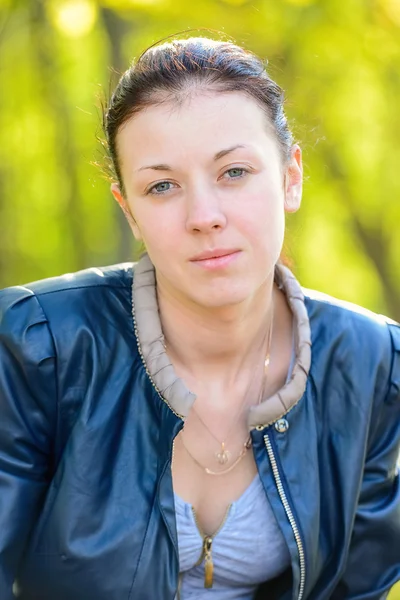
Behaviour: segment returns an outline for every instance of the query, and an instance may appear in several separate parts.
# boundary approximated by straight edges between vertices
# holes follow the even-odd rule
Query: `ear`
[[[137,241],[142,241],[142,236],[139,228],[130,210],[129,204],[123,195],[118,184],[114,182],[111,186],[111,191],[116,201],[117,201],[121,208],[135,237]]]
[[[297,144],[292,147],[290,160],[285,173],[284,185],[285,199],[284,206],[286,212],[295,212],[300,208],[302,193],[303,172],[302,159],[302,155],[300,147]]]

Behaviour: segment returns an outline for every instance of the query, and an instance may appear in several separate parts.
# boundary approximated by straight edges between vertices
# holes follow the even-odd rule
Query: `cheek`
[[[136,212],[136,219],[144,242],[148,250],[161,255],[165,254],[168,256],[167,252],[171,252],[173,248],[178,248],[182,235],[182,228],[180,225],[180,221],[177,215],[171,214],[173,212],[167,209],[163,210],[164,206],[141,209]]]
[[[276,239],[278,241],[281,239],[284,227],[284,207],[283,196],[278,193],[260,193],[252,196],[251,200],[245,203],[246,210],[242,210],[236,216],[236,220],[239,228],[246,236],[249,239],[255,243],[260,243],[264,246]]]

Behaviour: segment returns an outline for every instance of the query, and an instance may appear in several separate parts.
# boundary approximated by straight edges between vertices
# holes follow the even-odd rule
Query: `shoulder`
[[[32,339],[30,347],[43,354],[34,342],[35,338],[39,333],[43,334],[50,321],[68,321],[84,314],[102,314],[102,309],[109,303],[115,302],[116,297],[121,297],[129,305],[133,273],[133,263],[122,263],[104,267],[94,267],[58,276],[36,281],[23,285],[10,287],[0,290],[0,338],[17,343],[27,339]]]
[[[314,338],[326,334],[341,337],[358,345],[363,341],[373,341],[387,344],[389,337],[389,332],[393,330],[395,338],[399,335],[400,325],[386,316],[376,313],[356,304],[342,300],[318,291],[302,288]]]
[[[98,267],[92,267],[75,272],[32,282],[23,286],[24,289],[29,290],[38,296],[56,293],[66,293],[80,289],[101,288],[112,287],[110,288],[130,287],[132,280],[133,263],[121,263],[108,266]]]
[[[329,372],[338,381],[344,378],[349,386],[349,377],[360,380],[360,386],[368,382],[369,388],[384,393],[393,388],[394,382],[400,379],[400,325],[387,317],[373,312],[355,304],[313,290],[303,289],[310,322],[313,355],[313,376],[316,381],[320,380]]]
[[[69,298],[76,295],[89,293],[93,290],[100,291],[110,289],[131,289],[134,263],[122,263],[103,267],[93,267],[75,272],[31,282],[27,284],[0,289],[0,317],[7,311],[25,303],[30,299],[35,298],[39,301],[47,296],[54,296],[56,300],[64,297]],[[36,302],[30,302],[32,307]]]

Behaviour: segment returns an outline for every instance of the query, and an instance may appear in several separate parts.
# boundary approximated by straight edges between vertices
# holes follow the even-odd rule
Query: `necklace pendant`
[[[229,461],[231,454],[228,450],[225,450],[225,445],[226,444],[222,443],[220,452],[219,452],[215,454],[217,460],[219,464],[224,465]]]

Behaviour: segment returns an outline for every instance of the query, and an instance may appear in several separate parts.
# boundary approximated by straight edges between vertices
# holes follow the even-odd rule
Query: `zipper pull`
[[[213,539],[222,528],[226,521],[232,505],[230,504],[227,509],[223,519],[217,530],[211,535],[205,535],[198,522],[197,516],[194,508],[192,506],[192,511],[195,523],[200,534],[203,539],[202,551],[199,559],[194,566],[200,565],[204,559],[205,565],[205,575],[204,588],[212,588],[213,584],[213,574],[214,568],[212,556],[212,547]]]
[[[213,584],[213,569],[212,550],[212,546],[213,538],[209,536],[204,538],[203,551],[205,563],[205,577],[204,588],[212,588]]]

